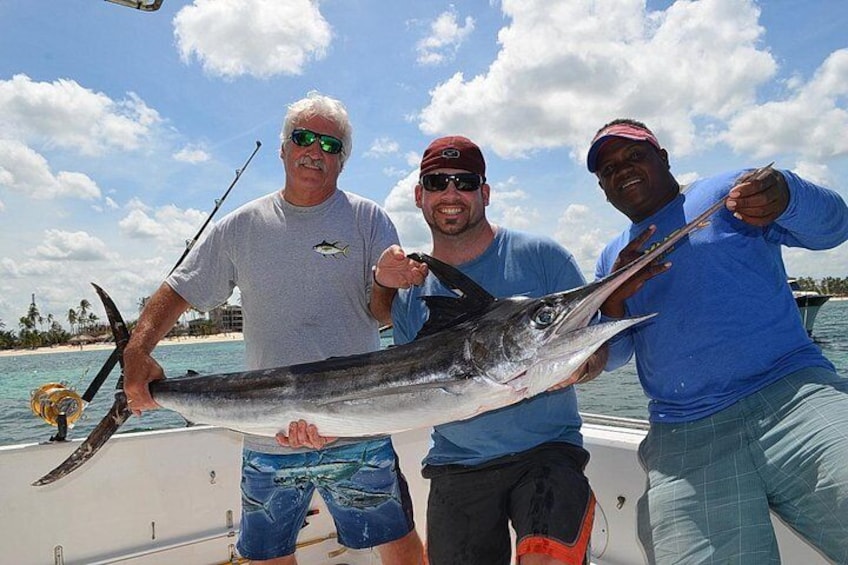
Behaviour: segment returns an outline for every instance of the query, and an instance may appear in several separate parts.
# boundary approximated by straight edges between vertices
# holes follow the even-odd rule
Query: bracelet
[[[382,284],[378,281],[376,275],[376,271],[377,267],[376,266],[372,266],[371,273],[372,271],[372,279],[374,284],[379,287],[384,289],[391,290],[395,290],[394,287],[390,287]]]

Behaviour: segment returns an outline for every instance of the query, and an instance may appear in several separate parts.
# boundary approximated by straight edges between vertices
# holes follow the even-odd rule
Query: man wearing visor
[[[468,420],[436,426],[432,433],[432,446],[424,461],[423,475],[431,480],[427,517],[427,548],[430,565],[508,565],[511,561],[510,522],[517,536],[517,561],[524,565],[584,563],[593,522],[594,498],[583,470],[590,456],[582,447],[581,423],[574,389],[570,386],[547,392],[516,405],[485,413]],[[433,242],[432,256],[455,267],[497,297],[520,295],[536,297],[584,285],[583,277],[572,255],[551,239],[531,235],[489,223],[485,211],[492,190],[486,182],[486,165],[479,147],[465,137],[453,136],[434,140],[425,151],[420,166],[420,181],[414,189],[414,199],[430,228]],[[414,340],[429,315],[421,296],[456,296],[429,273],[423,285],[399,291],[392,308],[395,343],[402,344]],[[396,246],[386,251],[374,271],[377,284],[393,286],[388,279],[391,263],[404,255]],[[597,375],[605,361],[605,352],[590,359],[578,374]]]
[[[380,347],[378,328],[389,321],[393,290],[372,285],[371,267],[385,248],[399,240],[388,215],[371,201],[337,188],[338,177],[351,150],[351,125],[345,107],[335,99],[313,93],[290,106],[282,129],[280,154],[286,174],[283,188],[246,204],[216,223],[205,239],[193,247],[180,267],[164,282],[146,306],[124,354],[126,366],[125,390],[133,411],[157,408],[146,387],[150,381],[163,378],[162,369],[149,354],[189,305],[204,312],[226,301],[238,285],[243,309],[247,370],[265,369],[372,351]],[[242,470],[242,515],[237,549],[254,564],[295,565],[295,545],[315,490],[321,494],[335,520],[340,543],[352,548],[378,547],[383,564],[418,565],[423,558],[423,548],[414,528],[410,495],[389,437],[363,441],[338,441],[320,436],[315,426],[299,420],[275,438],[245,435]],[[410,263],[407,275],[412,282],[424,279],[417,264]]]
[[[586,162],[610,203],[633,222],[603,250],[595,273],[599,279],[663,240],[722,199],[725,203],[696,231],[677,244],[636,293],[620,292],[611,296],[600,310],[609,318],[660,313],[649,322],[630,329],[610,341],[608,369],[615,369],[635,354],[638,376],[649,400],[650,429],[638,452],[648,476],[645,495],[638,502],[638,534],[651,564],[731,563],[756,565],[781,562],[770,516],[770,509],[835,563],[848,563],[848,383],[806,333],[787,281],[780,248],[830,249],[848,240],[848,207],[838,194],[788,171],[765,167],[754,170],[733,170],[696,180],[684,189],[672,175],[669,155],[645,123],[619,118],[603,126],[592,141]]]

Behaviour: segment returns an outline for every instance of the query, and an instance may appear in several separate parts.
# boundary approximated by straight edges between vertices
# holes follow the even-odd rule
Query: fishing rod
[[[257,140],[255,148],[241,169],[236,169],[235,177],[230,185],[220,199],[215,199],[215,205],[212,211],[193,238],[187,242],[185,250],[171,270],[168,275],[169,276],[177,269],[190,251],[214,216],[220,208],[222,204],[240,178],[243,172],[247,167],[261,146],[261,142]]]
[[[31,410],[48,423],[58,427],[57,432],[49,441],[65,441],[68,427],[80,417],[84,408],[88,405],[120,359],[120,350],[116,346],[81,397],[73,390],[60,383],[49,383],[38,388],[31,395]],[[216,199],[214,208],[191,240],[187,240],[185,250],[169,272],[168,277],[178,268],[209,224],[260,148],[262,143],[257,139],[254,149],[241,168],[236,169],[234,179],[220,198]],[[124,375],[120,375],[115,389],[122,389]]]

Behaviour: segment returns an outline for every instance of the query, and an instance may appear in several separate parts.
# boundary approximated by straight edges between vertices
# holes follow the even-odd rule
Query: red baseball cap
[[[446,168],[459,169],[478,174],[485,180],[485,173],[486,165],[480,148],[466,137],[458,136],[449,136],[436,139],[425,150],[420,166],[420,176],[437,169]]]
[[[661,149],[659,142],[651,130],[646,127],[644,127],[629,123],[617,123],[606,127],[597,133],[592,142],[587,158],[587,165],[589,172],[595,173],[597,169],[597,160],[599,152],[604,144],[614,138],[621,138],[639,141],[644,141],[648,142],[656,148]]]

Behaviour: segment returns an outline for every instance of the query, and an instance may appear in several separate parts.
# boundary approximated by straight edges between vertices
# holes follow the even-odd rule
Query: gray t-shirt
[[[236,285],[240,290],[243,311],[247,369],[261,369],[322,360],[332,356],[352,355],[379,349],[378,322],[372,317],[368,306],[372,281],[371,269],[385,248],[398,242],[397,233],[387,214],[375,202],[338,190],[318,206],[299,207],[286,202],[279,191],[250,202],[224,217],[211,228],[207,236],[192,249],[181,266],[165,281],[197,310],[206,311],[226,302]],[[246,447],[266,452],[290,452],[271,438],[246,436]]]

